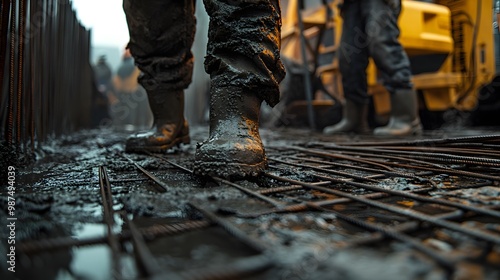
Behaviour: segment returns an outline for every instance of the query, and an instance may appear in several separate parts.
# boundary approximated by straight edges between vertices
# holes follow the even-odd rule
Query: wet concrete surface
[[[197,177],[171,164],[167,160],[191,170],[196,143],[208,136],[208,129],[194,127],[191,132],[193,143],[169,154],[158,155],[124,154],[124,144],[128,133],[109,129],[83,131],[45,145],[37,162],[27,167],[19,167],[16,174],[15,211],[15,273],[9,272],[8,256],[3,252],[0,257],[1,279],[146,279],[148,275],[136,264],[138,250],[127,237],[120,241],[119,256],[114,256],[107,239],[108,231],[103,212],[103,196],[100,189],[100,167],[104,167],[108,174],[114,212],[113,233],[118,236],[131,230],[122,213],[138,228],[143,230],[164,225],[183,225],[186,229],[176,234],[143,234],[148,250],[150,266],[160,268],[158,279],[500,279],[500,225],[499,213],[500,207],[499,168],[493,164],[489,166],[451,162],[432,163],[438,167],[448,168],[450,174],[395,167],[389,171],[403,174],[381,175],[367,169],[349,169],[347,164],[373,168],[377,153],[360,155],[354,157],[370,161],[372,165],[338,158],[331,161],[347,165],[329,169],[373,179],[364,183],[385,189],[406,192],[491,210],[493,215],[482,215],[470,209],[446,220],[457,225],[458,231],[444,225],[417,219],[361,202],[339,202],[320,209],[316,204],[297,211],[278,211],[286,206],[340,199],[339,195],[300,187],[288,192],[265,193],[273,188],[295,186],[264,176],[256,180],[235,182],[237,187],[223,181]],[[292,147],[326,151],[350,156],[347,150],[337,152],[326,144],[346,144],[439,139],[496,134],[493,130],[434,131],[418,138],[382,139],[350,135],[328,137],[305,130],[292,129],[262,130],[261,134],[270,160],[269,174],[307,183],[318,183],[316,176],[328,163],[322,162],[308,163],[316,169],[291,164],[294,157],[305,157],[306,153]],[[324,185],[357,196],[373,194],[376,202],[431,217],[453,213],[455,208],[388,194],[375,198],[377,192],[340,182]],[[230,226],[213,221],[194,230],[185,223],[211,220],[195,207],[208,211]],[[0,220],[8,222],[8,191],[2,187]],[[0,251],[9,252],[9,228],[2,226]],[[393,228],[414,222],[412,229],[393,237]],[[150,172],[160,180],[163,187],[144,175],[132,162]],[[456,170],[468,171],[493,177],[488,179],[456,174]],[[376,230],[365,228],[374,224],[389,230],[374,241]],[[244,192],[241,188],[264,194],[270,201],[263,200]],[[498,155],[484,147],[489,159],[496,161]],[[329,174],[337,179],[360,182],[362,178],[355,179]],[[468,234],[468,229],[473,229],[472,235],[486,233],[485,240]],[[404,162],[418,166],[416,159],[409,156]],[[349,216],[369,224],[365,225],[348,220]],[[403,172],[414,172],[405,178]],[[317,155],[314,160],[326,160]],[[70,245],[60,245],[62,239]]]

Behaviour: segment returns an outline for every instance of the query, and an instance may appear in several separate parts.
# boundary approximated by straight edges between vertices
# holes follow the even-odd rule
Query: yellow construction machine
[[[497,113],[496,122],[500,125],[500,84],[496,79],[495,46],[494,31],[498,32],[493,26],[496,19],[493,0],[438,0],[430,1],[402,0],[402,10],[399,20],[401,34],[399,39],[411,60],[414,87],[419,93],[421,117],[425,128],[435,128],[444,122],[443,116],[445,112],[455,111],[471,117],[479,124],[482,117],[487,125]],[[307,118],[318,130],[339,120],[343,96],[337,56],[342,28],[342,19],[339,13],[339,5],[343,0],[281,0],[283,18],[282,35],[282,54],[289,76],[282,84],[282,92],[283,104],[277,121],[283,124],[296,124]],[[371,125],[382,125],[390,111],[389,94],[381,84],[375,64],[371,62],[367,70],[369,89],[373,105]],[[499,109],[490,107],[496,102]],[[303,89],[301,93],[296,89]],[[314,124],[310,121],[315,118]]]

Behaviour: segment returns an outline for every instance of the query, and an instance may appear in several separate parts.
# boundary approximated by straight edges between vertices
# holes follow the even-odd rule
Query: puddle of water
[[[99,245],[71,249],[72,259],[69,267],[71,272],[61,270],[55,280],[80,279],[104,280],[113,279],[113,265],[111,249],[106,243]],[[77,226],[72,236],[77,239],[94,238],[94,237],[105,236],[107,232],[107,228],[105,224],[83,224]],[[127,279],[136,279],[137,275],[137,271],[135,267],[135,262],[132,256],[123,253],[121,257],[122,276]],[[115,220],[117,224],[113,231],[117,234],[122,228],[123,220],[116,215]]]
[[[106,233],[106,226],[103,224],[83,224],[74,232],[73,237],[77,239],[81,239],[99,236],[104,236]]]
[[[101,245],[97,246],[94,246],[78,248],[73,248],[72,253],[73,257],[70,265],[70,269],[73,275],[77,276],[80,279],[111,279],[112,264],[111,261],[111,251],[107,245]],[[77,239],[91,238],[98,236],[105,236],[106,232],[106,226],[103,224],[85,224],[80,226],[74,233],[73,237]],[[74,278],[66,273],[60,273],[57,278],[57,280],[73,279]]]
[[[255,254],[253,250],[226,233],[225,231],[219,228],[210,228],[199,231],[195,231],[176,236],[166,237],[156,240],[148,245],[153,255],[157,256],[160,261],[160,265],[166,266],[169,270],[178,272],[196,268],[206,267],[207,264],[214,265],[221,265],[229,263],[239,258],[251,256]]]
[[[99,246],[87,247],[75,249],[73,251],[73,260],[70,266],[71,271],[81,279],[112,279],[111,274],[112,268],[111,257],[111,251],[107,245],[101,245]]]

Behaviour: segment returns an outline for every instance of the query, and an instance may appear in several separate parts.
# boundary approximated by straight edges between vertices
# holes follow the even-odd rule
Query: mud
[[[104,129],[82,132],[53,142],[43,148],[43,155],[35,164],[17,170],[16,215],[18,220],[16,230],[17,257],[16,274],[7,273],[5,254],[0,255],[1,279],[57,279],[109,279],[113,277],[110,249],[105,243],[94,245],[24,254],[22,245],[55,238],[82,240],[106,235],[106,227],[103,221],[102,199],[99,188],[99,166],[105,166],[109,173],[115,211],[125,211],[139,229],[155,225],[173,224],[202,219],[202,215],[187,204],[192,202],[215,213],[237,227],[265,247],[264,255],[270,256],[274,266],[244,279],[445,279],[449,276],[442,266],[404,242],[384,239],[368,245],[354,246],[352,242],[371,236],[369,231],[340,219],[333,213],[312,211],[281,214],[277,213],[250,218],[244,215],[272,210],[269,204],[252,198],[240,191],[225,184],[195,176],[154,157],[138,154],[127,154],[128,157],[159,178],[167,187],[167,192],[160,192],[155,184],[123,157],[125,133]],[[172,236],[157,238],[148,241],[148,246],[159,266],[173,276],[210,267],[230,267],[235,261],[258,255],[255,250],[220,227],[212,226],[207,228]],[[464,235],[442,228],[431,231],[422,229],[411,235],[437,251],[463,260],[454,272],[453,279],[498,279],[500,275],[500,247],[494,246],[491,251],[485,253]],[[293,130],[271,131],[263,130],[262,135],[269,157],[291,153],[285,146],[324,137],[310,132]],[[463,199],[489,206],[498,206],[499,187],[494,184],[471,189],[436,190],[432,195],[454,199]],[[330,208],[370,221],[394,225],[408,221],[405,217],[357,203],[335,205]],[[192,128],[192,144],[169,152],[163,157],[192,170],[196,143],[205,139],[208,133],[206,128]],[[279,193],[270,197],[287,204],[296,204],[304,200],[313,201],[335,199],[335,195],[301,190],[292,196],[287,193]],[[121,257],[123,279],[136,279],[140,276],[129,244],[124,244]],[[422,188],[425,182],[409,178],[391,178],[383,181],[378,186],[404,191]],[[429,207],[405,199],[387,197],[384,202],[424,209],[426,213],[447,213],[449,209],[441,206]],[[470,228],[485,228],[500,236],[500,224],[497,219],[477,217],[466,222]],[[278,172],[272,163],[269,171],[305,182],[314,182],[313,178],[298,168],[289,167]],[[278,183],[271,178],[260,178],[253,181],[243,180],[236,183],[255,192]],[[432,179],[445,186],[457,187],[448,180],[451,176],[435,175]],[[6,221],[6,191],[2,189],[0,220]],[[117,216],[116,234],[128,230],[122,220]],[[470,178],[458,179],[453,182],[469,185],[482,181]],[[484,254],[482,261],[468,260],[467,256]],[[2,227],[0,240],[5,240],[9,233]],[[367,193],[365,189],[356,189],[353,193],[360,195]]]

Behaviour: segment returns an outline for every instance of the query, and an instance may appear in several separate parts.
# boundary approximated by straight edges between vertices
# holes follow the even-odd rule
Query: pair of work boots
[[[202,143],[197,145],[193,170],[195,174],[207,176],[214,176],[226,178],[241,178],[249,176],[256,176],[264,170],[267,164],[264,148],[259,133],[259,116],[262,99],[255,94],[247,93],[241,93],[241,89],[229,87],[227,88],[212,88],[210,95],[210,129],[209,138]],[[190,143],[188,124],[184,117],[184,94],[182,90],[174,93],[154,92],[149,92],[148,96],[154,119],[154,126],[151,131],[133,136],[128,139],[126,145],[126,152],[163,152],[182,144]]]
[[[397,136],[420,135],[422,132],[422,126],[418,114],[417,94],[413,89],[396,90],[391,96],[391,114],[389,122],[386,126],[377,128],[372,133],[377,136]],[[358,104],[346,98],[346,103],[343,112],[343,118],[338,124],[324,128],[323,133],[329,135],[344,133],[368,134],[370,131],[367,120],[368,114],[368,104]]]

